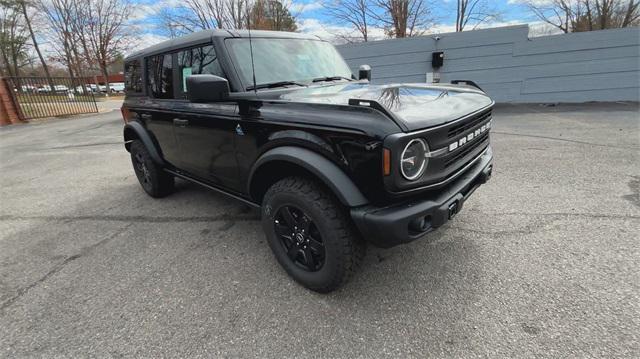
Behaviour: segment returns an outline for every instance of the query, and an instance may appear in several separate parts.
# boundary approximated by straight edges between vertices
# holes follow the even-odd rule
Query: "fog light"
[[[418,232],[422,231],[425,222],[424,217],[418,217],[420,218],[413,219],[409,224],[409,228],[411,231]]]
[[[431,217],[429,216],[424,216],[413,219],[409,223],[409,231],[415,233],[421,233],[426,231],[430,228],[431,224]]]

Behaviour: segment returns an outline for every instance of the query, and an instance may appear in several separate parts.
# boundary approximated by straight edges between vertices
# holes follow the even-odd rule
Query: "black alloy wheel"
[[[300,209],[292,205],[285,205],[278,209],[274,218],[274,229],[287,255],[296,265],[305,270],[311,272],[315,272],[321,269],[325,261],[325,250],[321,235],[317,227],[309,215]]]
[[[174,180],[173,176],[164,171],[162,167],[153,161],[147,149],[140,140],[134,140],[131,144],[130,149],[131,155],[131,159],[136,176],[139,182],[146,193],[153,197],[163,197],[171,193],[174,187]]]
[[[278,262],[293,279],[307,288],[318,292],[325,293],[338,289],[352,277],[364,255],[366,245],[358,235],[350,219],[348,211],[327,188],[313,179],[300,177],[287,177],[273,184],[265,193],[262,203],[262,225],[269,244]]]
[[[152,186],[152,181],[150,172],[145,161],[145,159],[142,153],[136,153],[134,156],[134,169],[137,176],[141,184],[145,190],[150,190]]]

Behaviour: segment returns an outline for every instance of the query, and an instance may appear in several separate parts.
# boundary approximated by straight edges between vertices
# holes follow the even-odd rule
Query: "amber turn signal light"
[[[391,152],[389,149],[383,148],[383,176],[387,176],[391,174]]]

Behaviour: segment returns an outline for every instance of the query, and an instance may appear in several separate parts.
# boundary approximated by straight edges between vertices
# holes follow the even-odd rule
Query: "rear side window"
[[[148,86],[150,95],[155,98],[166,99],[173,99],[173,90],[172,55],[170,54],[164,54],[162,55],[152,56],[147,59],[147,70]]]
[[[133,60],[125,63],[125,89],[127,93],[141,93],[143,89],[142,80],[142,70],[139,60]]]
[[[178,63],[177,68],[178,74],[178,78],[180,82],[180,93],[182,97],[186,97],[186,78],[191,75],[196,74],[210,74],[226,78],[220,64],[214,48],[212,45],[208,45],[184,50],[177,53],[177,59]]]

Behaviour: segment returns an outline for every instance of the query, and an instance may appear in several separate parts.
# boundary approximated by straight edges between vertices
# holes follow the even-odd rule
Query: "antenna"
[[[250,51],[252,70],[253,86],[254,92],[257,97],[256,79],[255,72],[254,58],[252,45],[251,28],[251,20],[250,15],[247,19],[247,25],[249,37]]]

